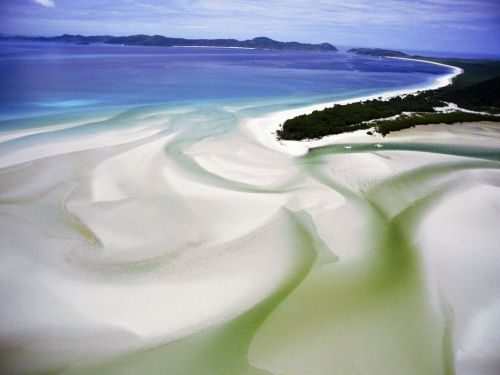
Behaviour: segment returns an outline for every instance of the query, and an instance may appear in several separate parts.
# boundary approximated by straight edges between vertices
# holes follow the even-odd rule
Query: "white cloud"
[[[36,3],[42,6],[47,7],[55,7],[55,4],[53,0],[32,0]]]

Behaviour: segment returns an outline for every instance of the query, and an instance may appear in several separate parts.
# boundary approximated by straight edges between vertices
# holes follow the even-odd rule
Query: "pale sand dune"
[[[26,147],[16,145],[12,150],[0,151],[0,168],[3,168],[55,155],[109,146],[118,144],[122,144],[149,137],[158,133],[160,129],[152,127],[143,126],[139,126],[127,132],[119,131],[102,131],[98,133],[89,135],[84,135],[86,141],[84,142],[77,138],[54,140],[47,139],[42,142],[35,144],[30,144]]]
[[[98,164],[92,173],[90,192],[92,201],[97,202],[108,202],[130,198],[135,198],[145,195],[149,195],[160,194],[164,192],[165,184],[162,180],[161,173],[158,169],[150,166],[160,166],[164,163],[165,157],[162,151],[164,145],[177,135],[173,133],[130,149],[104,160]],[[127,183],[131,181],[135,181],[134,184]]]
[[[235,132],[232,134],[223,136],[216,139],[210,139],[204,140],[193,145],[185,153],[201,165],[200,166],[208,171],[228,179],[262,187],[267,186],[278,186],[291,175],[300,173],[294,167],[290,158],[285,155],[262,148],[260,144],[249,142],[246,134],[239,134]],[[226,146],[231,144],[231,148]]]
[[[496,122],[480,122],[478,123],[465,123],[449,125],[438,124],[432,125],[422,125],[396,132],[389,133],[386,137],[387,141],[395,140],[416,141],[424,143],[439,143],[466,144],[479,144],[483,146],[497,147],[500,140],[500,124]]]
[[[453,339],[455,348],[458,374],[494,374],[494,372],[482,371],[469,364],[476,362],[483,362],[485,367],[497,363],[500,350],[500,295],[497,287],[500,283],[499,265],[500,261],[498,228],[500,227],[500,188],[498,184],[500,180],[500,171],[480,170],[477,181],[472,181],[467,185],[447,195],[441,202],[433,208],[422,222],[419,231],[419,236],[427,269],[438,292],[445,300],[448,311],[453,320]],[[497,182],[496,186],[487,181]]]

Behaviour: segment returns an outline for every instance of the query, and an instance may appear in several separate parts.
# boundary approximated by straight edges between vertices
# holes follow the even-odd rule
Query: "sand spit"
[[[317,110],[321,110],[336,104],[347,104],[356,102],[381,98],[384,100],[397,96],[402,96],[428,90],[433,90],[452,84],[453,78],[463,73],[461,68],[439,63],[424,61],[426,63],[443,66],[450,68],[453,72],[438,77],[431,84],[414,88],[399,90],[393,90],[367,96],[350,99],[318,104],[296,109],[277,112],[258,118],[248,120],[245,125],[255,136],[262,143],[269,147],[295,156],[304,155],[309,148],[317,147],[337,143],[343,143],[349,140],[356,142],[367,142],[378,141],[382,139],[381,135],[369,136],[366,135],[367,130],[361,130],[349,133],[327,136],[317,140],[293,141],[276,140],[276,132],[286,120],[303,114],[307,114]],[[422,60],[410,59],[396,58],[394,59],[409,60],[423,62]]]

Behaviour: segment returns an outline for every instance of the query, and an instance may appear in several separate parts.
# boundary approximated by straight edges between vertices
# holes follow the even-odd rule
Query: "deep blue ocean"
[[[0,116],[2,120],[108,108],[153,105],[171,106],[207,102],[241,103],[245,102],[294,103],[298,105],[360,96],[392,89],[421,86],[448,72],[448,68],[425,63],[357,56],[349,53],[299,52],[211,48],[177,48],[64,44],[28,42],[2,42],[0,46]]]

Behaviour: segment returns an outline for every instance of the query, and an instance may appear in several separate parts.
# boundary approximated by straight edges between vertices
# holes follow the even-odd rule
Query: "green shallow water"
[[[364,212],[370,223],[369,236],[372,240],[363,256],[346,263],[336,261],[335,250],[326,248],[307,215],[303,213],[286,212],[286,230],[294,263],[288,277],[277,290],[251,309],[227,322],[181,340],[122,356],[87,367],[75,369],[69,373],[88,374],[289,374],[366,374],[445,375],[454,374],[450,328],[446,310],[431,304],[428,291],[424,285],[418,247],[413,232],[421,216],[445,195],[454,189],[453,175],[473,170],[495,170],[500,168],[498,150],[462,146],[391,143],[376,151],[402,150],[430,152],[469,157],[474,159],[420,167],[377,182],[363,192],[356,192],[334,180],[325,168],[329,162],[328,158],[338,153],[373,152],[374,144],[352,145],[352,149],[345,149],[344,145],[329,146],[311,150],[306,156],[297,159],[297,164],[305,173],[345,198]],[[200,168],[182,154],[182,143],[175,143],[165,151],[197,176]],[[207,173],[200,176],[216,186],[242,191],[265,192],[211,175]]]
[[[290,250],[294,260],[294,264],[289,275],[279,288],[272,294],[246,312],[223,324],[206,330],[199,334],[175,342],[119,357],[112,360],[81,369],[76,368],[68,373],[83,374],[136,374],[140,373],[155,374],[195,374],[226,375],[243,374],[248,375],[269,374],[269,372],[252,366],[248,361],[248,351],[251,341],[261,325],[269,315],[305,277],[311,269],[321,264],[337,261],[336,259],[317,238],[314,232],[314,228],[306,214],[301,213],[283,212],[285,222],[283,228],[289,235],[290,241]]]

